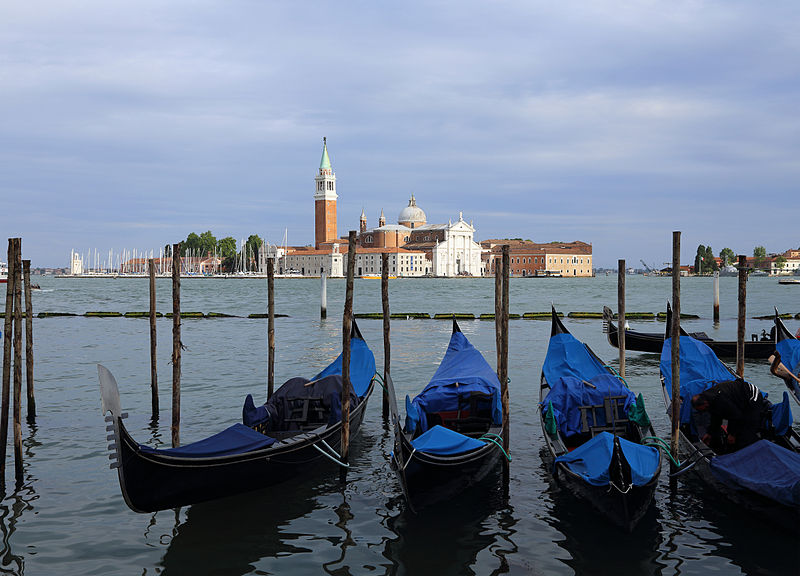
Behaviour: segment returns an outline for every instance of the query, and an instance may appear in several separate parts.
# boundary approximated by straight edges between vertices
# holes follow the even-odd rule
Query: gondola
[[[680,336],[679,352],[680,360],[680,389],[681,401],[679,433],[679,457],[682,462],[679,474],[684,470],[693,474],[713,490],[738,505],[762,516],[771,522],[797,529],[800,518],[800,438],[791,426],[792,417],[788,393],[784,392],[782,402],[771,405],[770,416],[761,431],[761,439],[734,452],[718,453],[699,439],[703,424],[702,415],[692,408],[691,397],[718,383],[734,380],[738,377],[729,367],[722,363],[705,343],[689,336]],[[672,338],[665,338],[660,363],[660,369],[663,395],[668,414],[671,419],[672,364],[671,355]],[[671,311],[667,311],[667,330],[671,324]]]
[[[109,430],[111,468],[117,468],[122,494],[127,505],[136,512],[150,512],[188,505],[257,489],[287,480],[303,471],[310,471],[331,460],[338,462],[341,434],[342,354],[313,379],[292,378],[277,389],[265,405],[256,407],[250,395],[244,401],[243,420],[208,438],[176,448],[158,449],[137,443],[124,426],[117,381],[106,367],[98,365],[103,411]],[[352,329],[350,373],[351,389],[350,429],[352,435],[357,433],[374,386],[375,362],[373,355],[353,321]]]
[[[600,360],[589,347],[575,338],[564,326],[553,307],[551,335],[541,377],[539,403],[540,418],[547,449],[553,460],[553,475],[575,496],[595,509],[613,523],[630,533],[651,505],[661,469],[661,455],[657,449],[643,444],[646,438],[656,436],[646,414],[641,393],[637,398],[628,388],[624,381]]]
[[[625,344],[626,350],[654,353],[660,354],[664,343],[664,333],[657,333],[643,332],[627,329],[625,333]],[[775,341],[772,334],[763,333],[762,335],[753,334],[750,341],[745,341],[745,358],[758,359],[767,359],[775,350]],[[704,332],[696,332],[688,333],[681,328],[682,335],[689,335],[707,344],[719,357],[730,358],[736,358],[737,341],[720,341],[712,339]],[[618,326],[614,320],[614,315],[610,308],[604,307],[603,314],[604,330],[611,346],[618,348],[619,344]]]
[[[502,442],[502,415],[499,379],[478,350],[472,346],[454,319],[452,334],[444,357],[430,382],[412,401],[407,395],[405,400],[406,414],[404,424],[400,422],[391,375],[386,375],[395,437],[391,465],[398,475],[407,504],[414,511],[454,497],[468,488],[475,486],[488,486],[492,475],[501,469],[503,455]]]
[[[782,321],[776,308],[774,321],[776,334],[775,356],[770,357],[771,371],[774,375],[781,377],[784,381],[791,395],[798,404],[800,404],[800,341],[791,334]]]

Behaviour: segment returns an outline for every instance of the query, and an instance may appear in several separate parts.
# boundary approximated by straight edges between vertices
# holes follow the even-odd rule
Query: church
[[[485,273],[481,255],[484,248],[474,241],[475,228],[464,220],[461,212],[456,222],[450,221],[446,224],[428,224],[425,212],[417,205],[415,197],[411,195],[408,205],[400,211],[396,224],[387,224],[382,209],[376,227],[369,229],[365,213],[362,208],[357,242],[355,272],[357,276],[379,275],[381,271],[381,254],[388,254],[390,275],[401,277],[437,276],[441,277],[464,276],[479,276]],[[315,212],[315,247],[290,247],[277,263],[278,274],[286,274],[291,271],[306,276],[318,276],[324,273],[330,276],[342,276],[346,268],[348,237],[338,237],[336,179],[327,149],[327,142],[324,137],[322,156],[315,180],[314,208]]]

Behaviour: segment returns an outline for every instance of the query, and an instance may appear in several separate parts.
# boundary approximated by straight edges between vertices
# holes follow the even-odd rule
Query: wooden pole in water
[[[625,354],[626,348],[625,335],[625,328],[626,320],[625,316],[626,294],[626,289],[625,285],[626,279],[626,263],[623,258],[618,261],[618,336],[619,358],[619,372],[621,377],[625,379]]]
[[[502,252],[502,263],[503,261],[501,314],[502,320],[501,327],[502,333],[501,356],[501,368],[500,375],[503,428],[503,447],[507,455],[510,453],[510,414],[508,380],[509,325],[509,286],[510,268],[509,245],[503,245]],[[509,480],[509,471],[508,460],[505,458],[504,473],[504,483],[507,487]]]
[[[157,373],[157,342],[156,319],[156,272],[155,259],[148,259],[149,285],[149,316],[150,338],[151,383],[151,393],[152,419],[158,418],[159,412],[159,403]]]
[[[32,299],[30,275],[30,260],[23,260],[23,271],[26,315],[25,316],[26,352],[26,378],[27,400],[27,418],[29,422],[34,422],[36,414],[36,408],[34,390],[34,363],[33,340],[33,316]]]
[[[347,463],[349,459],[350,424],[349,420],[350,412],[350,375],[351,337],[353,306],[353,288],[356,253],[356,231],[349,231],[349,238],[347,268],[346,291],[343,320],[342,378],[343,387],[341,396],[342,402],[341,410],[342,414],[341,447],[341,456],[342,462]],[[347,469],[341,466],[340,475],[341,482],[345,482]]]
[[[384,253],[381,256],[382,260],[381,287],[381,291],[383,318],[384,361],[384,383],[390,372],[390,322],[389,293],[388,254]],[[384,385],[383,394],[382,415],[384,420],[388,420],[390,412],[388,391]]]
[[[737,339],[737,374],[740,378],[744,378],[744,358],[746,319],[746,295],[747,273],[747,259],[745,255],[738,255],[738,316]]]
[[[320,318],[324,320],[327,316],[327,280],[326,273],[323,271],[321,274],[321,299]]]
[[[679,434],[680,412],[680,292],[680,231],[673,231],[672,290],[672,307],[671,344],[672,392],[671,415],[671,452],[675,461],[679,460]],[[670,467],[675,468],[672,462]]]
[[[21,248],[21,238],[15,238],[14,293],[14,364],[13,373],[14,387],[13,412],[15,471],[17,485],[22,484],[23,478],[22,453],[21,412],[22,378],[22,275]]]
[[[495,280],[495,317],[496,339],[496,362],[498,378],[500,378],[502,346],[502,302],[503,280],[503,263],[502,256],[498,258],[494,256]]]
[[[172,284],[173,306],[173,351],[172,355],[173,371],[172,406],[172,418],[171,435],[173,448],[180,446],[180,390],[181,368],[181,338],[180,293],[181,271],[181,243],[173,244],[172,253]]]
[[[267,396],[268,400],[274,393],[274,372],[275,350],[274,313],[274,258],[270,258],[267,262],[268,307],[268,375]]]
[[[13,333],[14,264],[14,239],[9,238],[8,243],[7,259],[8,265],[3,338],[4,340],[2,382],[2,404],[0,408],[0,483],[5,486],[5,478],[6,451],[8,436],[9,405],[10,397]]]
[[[715,271],[713,278],[713,289],[714,293],[713,304],[713,320],[714,324],[719,324],[720,318],[720,275],[719,271]]]

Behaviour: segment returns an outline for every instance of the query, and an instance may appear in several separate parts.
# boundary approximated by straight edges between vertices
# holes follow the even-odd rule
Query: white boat
[[[784,278],[786,279],[781,279],[777,282],[780,284],[784,284],[786,285],[793,284],[800,284],[800,278]]]
[[[4,262],[0,262],[0,283],[7,283],[8,269],[8,265]]]

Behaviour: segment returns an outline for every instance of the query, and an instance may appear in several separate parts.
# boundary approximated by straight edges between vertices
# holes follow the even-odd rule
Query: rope
[[[412,458],[416,452],[417,451],[416,446],[412,451],[405,463],[402,469],[403,473],[404,472]]]
[[[488,433],[485,435],[478,439],[482,440],[488,443],[492,443],[498,447],[505,456],[510,463],[512,460],[511,458],[498,441],[493,438],[485,437],[489,435]],[[490,434],[493,436],[497,436],[496,434]]]
[[[349,464],[345,463],[334,457],[329,454],[321,448],[315,444],[311,444],[315,449],[319,451],[322,455],[339,465],[345,468],[349,468]],[[320,439],[320,443],[321,442],[327,447],[333,451],[327,444],[324,440]]]
[[[675,458],[671,453],[670,447],[665,440],[659,437],[653,437],[650,436],[642,438],[642,442],[644,445],[651,446],[659,448],[664,451],[671,461],[676,467],[680,467],[681,465],[680,461]]]
[[[610,370],[618,379],[622,381],[626,388],[630,389],[626,381],[613,366],[609,365],[604,365],[604,367]]]
[[[384,392],[388,393],[387,388],[386,390],[385,382],[380,375],[376,372],[373,377],[373,381],[375,381],[381,386],[384,391]]]

